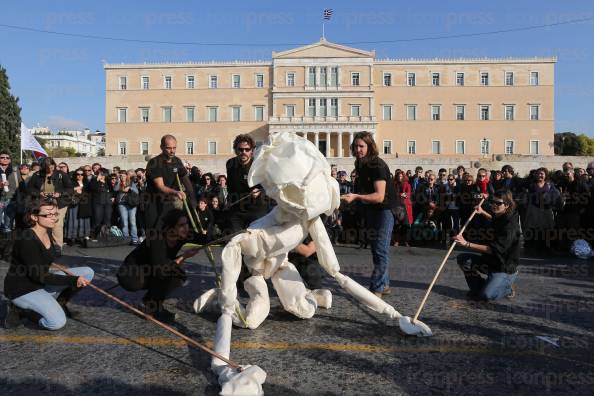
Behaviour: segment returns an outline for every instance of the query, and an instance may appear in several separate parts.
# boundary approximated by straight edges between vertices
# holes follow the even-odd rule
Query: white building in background
[[[105,133],[97,131],[92,133],[88,128],[81,130],[61,130],[57,132],[52,132],[48,127],[39,127],[32,128],[32,134],[44,140],[48,149],[65,148],[72,148],[79,154],[83,156],[90,157],[96,156],[100,153],[104,153],[105,145]]]

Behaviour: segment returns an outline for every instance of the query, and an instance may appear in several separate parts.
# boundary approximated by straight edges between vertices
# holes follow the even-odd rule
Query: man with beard
[[[197,204],[192,184],[189,179],[187,170],[181,160],[175,155],[177,142],[174,136],[167,134],[162,137],[160,145],[162,153],[148,161],[145,172],[146,182],[146,192],[144,197],[145,227],[148,236],[160,227],[159,220],[165,216],[168,211],[182,205],[188,195],[190,205],[195,208]],[[178,175],[185,188],[186,193],[179,190],[176,176]]]

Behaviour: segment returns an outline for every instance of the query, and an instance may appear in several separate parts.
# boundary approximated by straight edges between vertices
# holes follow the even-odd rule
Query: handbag
[[[132,191],[129,191],[122,196],[120,203],[132,208],[138,206],[140,202],[140,198],[139,194]]]

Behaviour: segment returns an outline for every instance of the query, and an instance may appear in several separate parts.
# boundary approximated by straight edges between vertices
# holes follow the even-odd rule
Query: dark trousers
[[[111,226],[112,209],[112,202],[102,204],[93,204],[93,220],[94,224],[93,226],[96,231],[99,228],[103,225]]]
[[[119,267],[117,275],[118,281],[121,287],[128,291],[148,290],[142,300],[148,302],[163,302],[171,292],[183,285],[185,279],[175,276],[164,276],[155,272],[153,267],[149,265],[139,265],[132,263],[125,262]]]

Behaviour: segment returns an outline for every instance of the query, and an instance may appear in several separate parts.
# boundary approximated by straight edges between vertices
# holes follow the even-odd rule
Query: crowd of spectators
[[[481,200],[488,199],[498,190],[510,190],[518,207],[525,248],[537,251],[567,251],[573,239],[585,239],[591,242],[594,238],[594,163],[590,163],[586,169],[575,167],[567,161],[560,170],[552,172],[544,168],[535,169],[526,175],[517,175],[511,166],[505,165],[499,171],[481,168],[476,171],[459,166],[450,172],[446,169],[426,170],[419,166],[413,170],[393,169],[392,178],[396,191],[396,203],[393,209],[395,223],[392,242],[394,246],[424,245],[447,246]],[[50,195],[58,201],[59,218],[53,234],[58,245],[84,244],[85,240],[96,238],[116,227],[135,245],[140,243],[145,237],[143,196],[146,190],[145,169],[107,169],[98,162],[72,169],[64,161],[58,164],[50,157],[28,164],[13,165],[9,152],[0,151],[0,230],[4,238],[16,228],[23,227],[22,220],[27,196],[34,194]],[[196,210],[207,231],[209,240],[217,238],[230,228],[227,208],[232,187],[227,185],[227,175],[204,172],[199,168],[185,163],[195,194]],[[367,247],[365,228],[361,205],[342,203],[340,209],[324,220],[333,243],[354,244],[360,248]],[[338,170],[333,164],[331,172],[338,182],[341,195],[357,192],[356,171]],[[484,217],[475,217],[468,227],[469,240],[481,241]],[[275,204],[269,201],[268,208]]]

